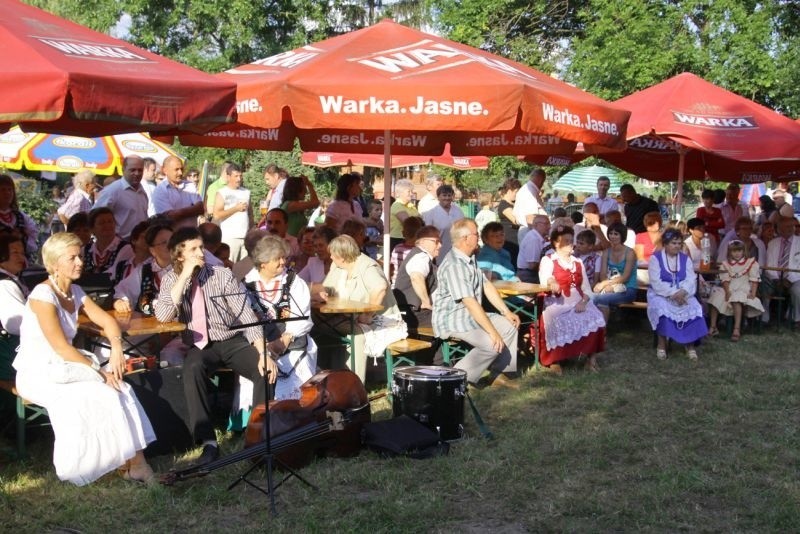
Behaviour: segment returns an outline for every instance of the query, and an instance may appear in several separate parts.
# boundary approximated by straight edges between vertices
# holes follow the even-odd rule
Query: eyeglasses
[[[464,238],[473,237],[477,237],[480,235],[476,232],[474,233],[470,233],[463,236],[461,237]]]

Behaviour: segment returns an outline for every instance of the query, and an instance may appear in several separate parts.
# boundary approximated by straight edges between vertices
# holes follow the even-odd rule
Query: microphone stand
[[[229,491],[242,482],[259,491],[270,498],[270,511],[273,516],[278,516],[275,501],[275,490],[292,477],[296,478],[309,487],[315,490],[318,488],[277,458],[272,451],[272,444],[270,418],[270,405],[269,401],[272,387],[270,383],[271,371],[268,370],[267,363],[270,352],[268,345],[268,326],[274,323],[307,319],[307,317],[300,316],[288,318],[265,319],[243,324],[233,324],[227,328],[231,330],[240,330],[255,326],[262,326],[262,364],[265,371],[263,379],[265,406],[264,419],[265,441],[265,451],[261,458],[256,462],[227,487]],[[266,467],[267,487],[263,488],[249,479],[248,475],[261,466]],[[246,306],[249,299],[258,299],[258,291],[253,291],[246,289],[244,293],[229,294],[210,298],[212,300],[234,296],[244,296]],[[274,480],[274,472],[276,465],[288,473],[276,484]],[[228,308],[216,305],[223,310]]]

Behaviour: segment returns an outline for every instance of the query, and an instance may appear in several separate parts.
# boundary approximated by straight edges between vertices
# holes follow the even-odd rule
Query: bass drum
[[[453,368],[434,366],[413,366],[394,369],[392,387],[394,416],[406,415],[427,426],[438,433],[441,440],[450,441],[462,438],[464,433],[464,400],[467,384],[467,375],[465,371]]]

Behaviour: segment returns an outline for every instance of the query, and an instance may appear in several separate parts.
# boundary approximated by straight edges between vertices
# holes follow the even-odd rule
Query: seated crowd
[[[800,243],[794,219],[778,213],[760,226],[772,224],[778,235],[764,245],[741,206],[706,204],[682,231],[672,225],[663,230],[661,215],[630,186],[623,186],[625,226],[618,202],[608,197],[609,179],[598,179],[598,194],[587,199],[578,224],[559,207],[551,220],[540,197],[545,174],[538,168],[524,185],[513,179],[504,182],[496,214],[490,211],[491,197],[483,199],[482,217],[471,220],[453,202],[454,188],[431,176],[427,195],[416,205],[410,181],[398,180],[391,212],[393,248],[383,256],[391,267],[388,279],[375,253],[383,233],[379,205],[361,202],[362,178],[353,172],[339,178],[335,199],[322,211],[306,220],[305,213],[321,205],[308,178],[290,176],[271,164],[263,175],[270,189],[260,221],[253,218],[249,191],[242,187],[242,168],[227,163],[219,181],[210,186],[208,204],[183,177],[183,163],[177,158],[165,159],[161,184],[148,186],[143,177],[151,162],[128,156],[123,177],[104,189],[94,201],[75,202],[78,211],[59,213],[69,232],[54,234],[41,249],[47,280],[29,289],[19,279],[30,253],[26,215],[17,210],[13,183],[0,204],[0,288],[8,297],[0,312],[0,379],[15,379],[19,395],[48,409],[56,436],[54,462],[59,478],[84,485],[115,469],[134,481],[154,479],[141,451],[155,439],[152,426],[124,377],[126,347],[141,340],[123,338],[118,323],[80,288],[87,275],[105,275],[113,286],[112,309],[119,314],[135,312],[188,325],[182,334],[168,341],[159,352],[162,365],[181,366],[190,428],[202,452],[197,464],[214,461],[219,455],[207,389],[208,375],[223,366],[241,377],[235,408],[245,417],[251,407],[266,400],[300,398],[300,386],[319,369],[349,366],[364,382],[369,359],[382,356],[387,346],[412,334],[466,344],[466,355],[456,363],[471,384],[485,383],[515,387],[521,343],[538,353],[541,364],[557,371],[565,360],[582,360],[590,371],[598,371],[597,354],[605,350],[607,325],[612,309],[633,302],[646,287],[647,316],[658,339],[657,358],[666,359],[668,339],[685,346],[689,359],[697,360],[697,345],[707,334],[716,335],[718,314],[734,317],[733,340],[740,339],[742,316],[769,318],[769,296],[789,292],[796,322],[800,317]],[[91,353],[73,348],[79,312],[104,329],[107,348]],[[709,291],[711,326],[707,326],[698,292],[698,271],[711,271],[717,252],[721,259],[718,284]],[[352,316],[323,314],[314,303],[339,298],[373,305],[377,311]],[[538,293],[545,293],[537,336],[527,336],[518,312],[531,311]],[[527,295],[505,298],[493,281],[534,283],[541,286]],[[76,183],[84,200],[91,189],[82,173]],[[259,385],[265,375],[273,387],[267,391]],[[349,349],[340,342],[349,334],[354,342]],[[0,192],[9,187],[5,176],[0,176]],[[271,320],[267,328],[252,325]]]

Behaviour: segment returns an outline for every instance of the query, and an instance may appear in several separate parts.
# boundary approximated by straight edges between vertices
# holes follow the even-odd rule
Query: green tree
[[[796,8],[791,3],[778,0],[755,1],[749,0],[692,0],[681,2],[658,0],[631,2],[624,0],[592,0],[578,13],[584,30],[572,40],[570,60],[564,64],[564,76],[584,89],[609,99],[616,99],[685,71],[692,72],[714,83],[768,106],[790,114],[800,113],[795,89],[800,73],[797,68],[798,42],[792,23],[797,22]]]
[[[430,0],[430,12],[435,14],[434,26],[450,39],[476,47],[540,69],[546,72],[553,72],[562,58],[567,43],[580,29],[579,9],[586,4],[586,0],[538,0],[534,1],[512,0]]]

